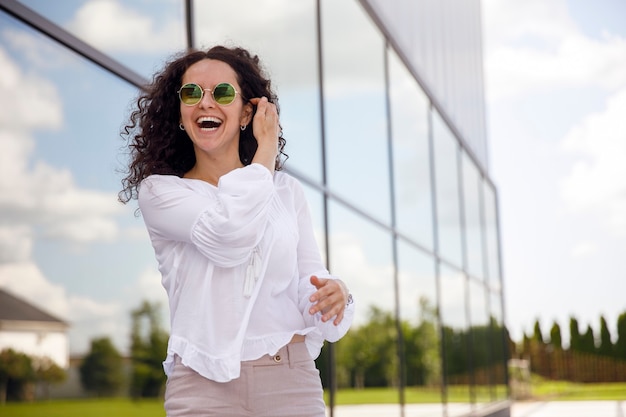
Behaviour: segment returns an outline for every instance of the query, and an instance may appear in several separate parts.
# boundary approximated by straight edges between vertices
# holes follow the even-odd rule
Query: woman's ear
[[[242,111],[242,115],[240,123],[241,126],[247,126],[251,121],[252,120],[253,108],[252,104],[248,102],[243,107]]]

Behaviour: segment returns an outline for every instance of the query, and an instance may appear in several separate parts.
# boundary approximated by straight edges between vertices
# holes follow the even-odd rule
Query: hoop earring
[[[245,131],[247,127],[247,125],[241,125],[240,128],[241,131]]]
[[[185,130],[184,126],[181,122],[179,125],[179,129],[183,131]]]

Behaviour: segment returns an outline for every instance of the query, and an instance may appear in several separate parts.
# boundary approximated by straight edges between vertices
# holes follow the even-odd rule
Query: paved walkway
[[[626,393],[624,393],[624,401],[570,401],[538,402],[519,402],[513,404],[512,409],[511,417],[626,417]]]
[[[518,402],[513,404],[511,410],[511,417],[626,417],[626,392],[623,401],[569,401],[541,402]],[[335,406],[334,417],[400,417],[400,408],[396,405],[371,404],[367,405]],[[405,408],[404,417],[441,417],[443,413],[442,406],[438,404],[407,404]],[[452,417],[465,414],[469,410],[448,408],[448,415]]]

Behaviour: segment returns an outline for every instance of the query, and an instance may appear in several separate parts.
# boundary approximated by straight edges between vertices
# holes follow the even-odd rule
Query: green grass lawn
[[[571,401],[569,400],[626,400],[626,383],[599,383],[589,384],[575,383],[564,381],[544,381],[538,384],[533,384],[531,391],[531,396],[538,399]]]
[[[562,381],[548,381],[542,380],[533,384],[531,388],[531,396],[533,400],[571,401],[582,400],[626,400],[626,383],[585,384]],[[336,404],[398,403],[398,391],[390,388],[369,388],[361,390],[339,390],[335,398]],[[410,387],[405,390],[405,403],[436,403],[441,401],[441,394],[438,388],[416,388]],[[469,397],[467,386],[456,386],[448,388],[448,402],[467,402]],[[490,402],[489,391],[480,392],[477,399],[481,402]],[[505,386],[497,387],[501,395],[505,395]],[[325,400],[328,402],[328,395]]]
[[[42,401],[31,403],[9,403],[4,406],[0,405],[0,417],[154,417],[165,417],[162,399],[134,401],[127,398],[111,398],[109,399],[65,400]],[[581,384],[559,381],[541,381],[533,384],[531,391],[534,399],[539,400],[626,400],[626,383],[594,384]],[[339,390],[335,398],[337,405],[347,404],[398,403],[398,391],[390,388],[369,388],[361,390]],[[405,399],[407,403],[438,403],[441,399],[441,395],[438,389],[408,388],[405,392]],[[467,401],[467,387],[452,387],[449,392],[450,401]]]
[[[5,405],[0,405],[0,417],[46,417],[165,417],[165,413],[162,399],[134,401],[127,398],[106,398],[108,399],[70,400],[54,400],[29,403],[8,403]]]

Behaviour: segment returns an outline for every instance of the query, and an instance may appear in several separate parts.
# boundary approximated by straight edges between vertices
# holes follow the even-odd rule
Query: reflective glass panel
[[[330,188],[340,196],[385,223],[390,224],[389,163],[387,133],[387,119],[384,71],[384,40],[357,0],[322,0],[321,5],[325,120],[328,179]]]
[[[473,371],[473,397],[475,402],[480,406],[490,402],[490,386],[492,382],[491,375],[492,353],[491,338],[491,331],[488,313],[488,305],[486,295],[486,289],[483,282],[473,279],[469,279],[469,299],[471,326],[471,356]]]
[[[396,227],[404,235],[431,250],[433,249],[432,203],[430,173],[428,134],[428,99],[394,51],[390,49],[388,53],[389,60],[390,102],[395,190]]]
[[[464,209],[464,216],[467,270],[468,268],[470,275],[483,280],[483,246],[480,198],[481,196],[481,179],[478,170],[473,162],[464,151],[462,154],[462,161]]]
[[[353,326],[346,336],[336,343],[337,353],[337,381],[339,387],[349,387],[364,388],[383,387],[392,388],[398,386],[397,336],[395,322],[394,291],[391,237],[387,232],[352,212],[336,202],[329,201],[330,247],[330,268],[332,273],[338,276],[346,282],[354,296],[357,310]],[[342,395],[340,390],[338,397]]]
[[[487,275],[491,288],[498,290],[501,288],[500,265],[499,250],[499,238],[496,195],[494,189],[487,183],[483,181],[483,193],[484,205],[485,227],[486,248],[487,262]]]
[[[184,9],[184,2],[175,2],[167,0],[98,1],[78,0],[51,1],[47,0],[20,0],[20,2],[64,29],[84,42],[106,54],[150,80],[156,69],[162,66],[163,59],[186,48]]]
[[[215,45],[241,46],[258,55],[272,83],[272,87],[278,95],[280,110],[280,122],[287,142],[285,152],[290,156],[285,165],[287,170],[294,170],[321,183],[321,131],[316,20],[315,0],[292,1],[286,0],[241,0],[235,1],[203,0],[194,2],[194,25],[197,46],[207,49]],[[234,18],[225,19],[226,15]]]
[[[130,330],[130,311],[139,307],[143,300],[161,302],[162,324],[166,328],[167,304],[154,259],[154,254],[141,218],[133,215],[137,205],[135,200],[125,206],[117,201],[121,175],[116,172],[125,162],[120,152],[123,143],[119,136],[120,126],[127,116],[126,109],[137,93],[135,89],[35,31],[0,12],[0,70],[3,80],[0,87],[0,254],[0,286],[69,323],[69,351],[74,354],[86,354],[94,337],[109,337],[120,352],[127,354]]]
[[[458,161],[459,145],[452,133],[435,110],[433,112],[433,133],[437,215],[437,229],[440,255],[449,262],[458,267],[462,267],[462,251],[460,202],[459,189],[459,172]]]
[[[491,364],[494,383],[495,400],[501,400],[508,398],[508,386],[506,378],[506,373],[505,366],[507,365],[508,357],[506,347],[507,340],[506,329],[503,318],[502,301],[500,292],[491,291],[489,295],[490,299],[490,303],[491,315],[490,319],[492,330],[492,337],[493,355]]]
[[[469,412],[471,408],[470,395],[471,372],[469,350],[470,346],[466,299],[467,287],[465,276],[458,270],[440,264],[440,272],[441,304],[440,308],[443,332],[444,366],[448,407],[448,416],[458,416]]]
[[[441,399],[441,375],[440,336],[438,328],[436,283],[435,276],[435,262],[433,258],[403,241],[398,241],[398,257],[399,307],[404,343],[404,371],[406,383],[406,395],[410,402],[410,398],[415,395]],[[428,415],[438,415],[434,413]]]

